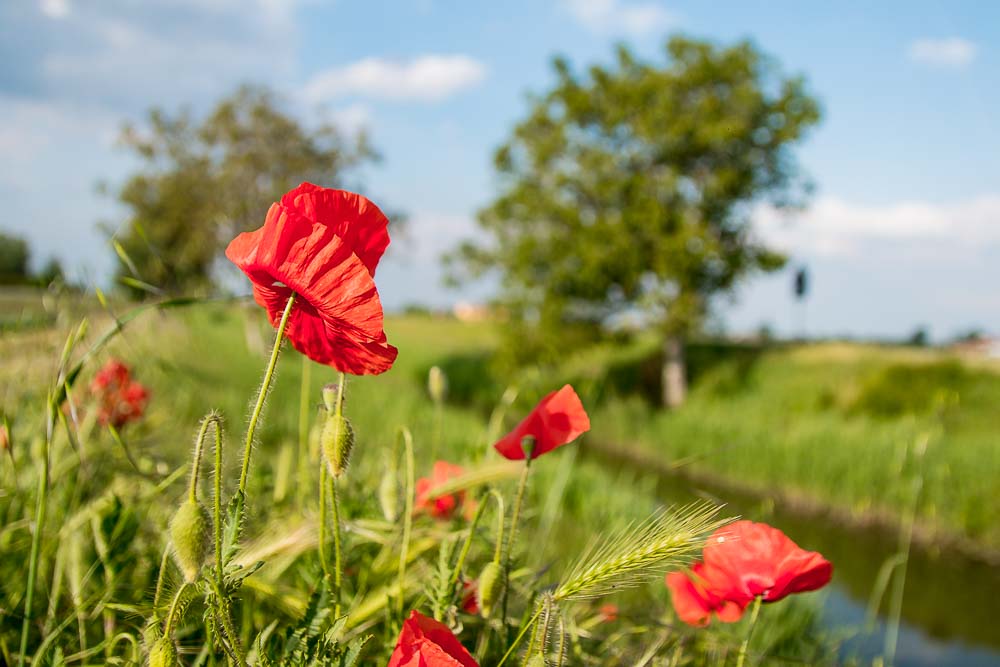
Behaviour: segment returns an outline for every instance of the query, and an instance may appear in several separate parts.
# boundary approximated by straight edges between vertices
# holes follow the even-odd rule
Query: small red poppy
[[[602,622],[607,623],[613,622],[617,620],[619,616],[619,607],[615,604],[610,603],[602,605],[599,609],[599,613]]]
[[[383,310],[373,279],[378,262],[389,243],[388,221],[378,207],[361,195],[303,183],[272,205],[260,230],[239,234],[227,247],[226,254],[252,281],[255,301],[267,310],[271,325],[278,326],[290,295],[297,294],[285,332],[295,349],[315,361],[355,375],[378,374],[390,369],[397,355],[396,348],[388,344],[383,328]]]
[[[138,420],[144,413],[149,394],[145,386],[133,380],[128,366],[119,360],[112,359],[96,374],[90,385],[90,391],[98,403],[98,421],[103,425],[109,425],[119,428],[132,421]]]
[[[724,596],[732,600],[750,600],[761,595],[765,602],[774,602],[794,593],[816,590],[826,585],[832,578],[832,564],[819,553],[802,549],[778,529],[766,524],[743,520],[720,528],[710,537],[703,551],[703,557],[706,567],[722,573],[730,588]]]
[[[445,625],[431,618],[425,617],[413,609],[410,616],[403,624],[400,635],[387,667],[479,667],[477,662]]]
[[[444,461],[438,461],[434,464],[431,477],[423,477],[417,480],[415,486],[415,496],[414,512],[426,512],[439,519],[450,519],[454,513],[465,501],[465,491],[460,491],[453,494],[441,495],[431,499],[430,494],[433,489],[445,483],[450,479],[461,476],[464,472],[463,467]]]
[[[532,459],[572,441],[591,428],[589,418],[578,396],[569,384],[547,395],[538,404],[515,429],[494,444],[495,449],[505,458],[513,460],[521,460],[526,457],[522,447],[522,440],[527,436],[533,436],[536,442],[532,455]]]
[[[469,614],[475,615],[479,615],[479,607],[477,598],[478,588],[478,580],[462,581],[462,610]]]
[[[725,595],[731,587],[723,574],[706,569],[704,563],[696,563],[689,573],[678,571],[667,574],[666,583],[671,592],[672,601],[679,618],[688,625],[707,626],[714,613],[720,621],[731,623],[740,619],[749,600],[743,599],[736,601],[726,599]]]

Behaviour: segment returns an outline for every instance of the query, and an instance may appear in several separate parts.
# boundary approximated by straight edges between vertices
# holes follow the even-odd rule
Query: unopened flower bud
[[[11,446],[10,427],[5,417],[1,423],[0,421],[0,451],[10,452]]]
[[[174,667],[178,664],[176,648],[169,637],[164,636],[157,640],[152,646],[149,653],[149,667]]]
[[[525,667],[545,667],[546,663],[544,657],[541,653],[536,653],[525,663]]]
[[[506,582],[503,568],[496,562],[491,561],[484,568],[478,580],[477,602],[482,616],[486,618],[490,617],[494,605],[499,601]]]
[[[341,415],[330,413],[325,422],[321,436],[321,447],[331,475],[338,478],[343,474],[347,467],[354,444],[354,434],[350,422]]]
[[[385,472],[380,483],[378,494],[379,503],[384,517],[387,521],[394,522],[399,516],[399,484],[395,469],[389,468]]]
[[[175,559],[187,582],[193,582],[197,577],[205,558],[208,544],[209,528],[209,518],[206,509],[196,500],[189,498],[179,507],[170,524],[170,533],[173,545]]]
[[[436,403],[443,403],[447,392],[447,378],[439,366],[432,366],[429,372],[428,379],[428,390],[432,400]]]

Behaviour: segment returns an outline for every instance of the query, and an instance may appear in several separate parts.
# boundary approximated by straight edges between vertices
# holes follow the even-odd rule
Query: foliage
[[[751,206],[766,199],[778,206],[794,206],[807,190],[790,149],[821,116],[801,77],[783,77],[773,62],[748,42],[722,47],[678,36],[666,44],[667,62],[661,65],[643,62],[622,45],[612,66],[593,66],[581,77],[562,59],[555,60],[556,85],[543,96],[533,98],[531,110],[494,157],[502,194],[479,214],[479,223],[490,240],[484,244],[466,243],[450,256],[454,279],[496,270],[502,275],[502,300],[511,317],[509,340],[519,352],[550,359],[591,339],[595,325],[624,314],[641,312],[669,333],[682,334],[699,327],[713,295],[731,290],[746,273],[779,269],[785,259],[755,238],[750,227]]]
[[[0,284],[16,284],[26,282],[29,276],[29,267],[30,251],[27,241],[21,238],[2,233],[0,233]]]
[[[245,86],[219,102],[205,118],[196,118],[188,109],[172,115],[161,109],[150,110],[147,128],[124,127],[120,142],[138,157],[142,166],[113,194],[130,212],[123,231],[117,235],[118,276],[136,294],[149,290],[149,285],[173,294],[184,290],[204,291],[210,284],[225,241],[262,224],[261,212],[302,180],[341,185],[354,168],[376,157],[364,132],[351,139],[327,123],[311,128],[292,115],[269,90]]]

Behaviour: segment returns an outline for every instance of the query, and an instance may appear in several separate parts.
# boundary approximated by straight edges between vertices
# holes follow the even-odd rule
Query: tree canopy
[[[245,86],[223,100],[204,118],[196,118],[186,109],[172,115],[158,108],[150,111],[146,128],[124,127],[120,141],[138,157],[141,165],[114,194],[130,213],[123,231],[115,236],[119,279],[134,290],[149,285],[170,292],[204,290],[213,280],[213,268],[228,241],[238,233],[259,227],[270,204],[302,181],[345,187],[344,180],[354,167],[377,158],[364,133],[350,139],[328,123],[309,128],[284,109],[271,91]]]
[[[667,42],[665,63],[645,63],[621,45],[611,66],[596,65],[580,75],[562,58],[553,62],[557,81],[549,93],[532,98],[530,110],[493,157],[501,192],[477,217],[486,241],[465,243],[447,258],[454,281],[497,271],[501,277],[501,301],[511,316],[513,340],[521,354],[557,353],[572,343],[573,333],[632,311],[655,320],[667,335],[683,335],[697,328],[706,316],[713,295],[731,290],[740,278],[753,271],[770,271],[781,267],[785,259],[754,236],[750,221],[751,207],[764,200],[780,207],[798,205],[809,190],[790,149],[821,116],[801,77],[784,77],[775,63],[748,41],[724,46],[677,36]]]
[[[22,238],[0,232],[0,284],[14,284],[26,282],[29,278],[29,271],[30,249],[27,241]]]

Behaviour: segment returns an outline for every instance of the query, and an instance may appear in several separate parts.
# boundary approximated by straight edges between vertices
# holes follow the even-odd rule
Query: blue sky
[[[385,160],[363,173],[367,194],[387,207],[408,211],[410,231],[379,270],[378,285],[388,308],[417,300],[439,305],[486,296],[488,284],[451,292],[440,285],[437,255],[474,231],[473,214],[494,192],[489,156],[527,107],[526,96],[551,82],[550,57],[563,53],[577,67],[609,59],[615,42],[626,41],[645,57],[659,60],[665,36],[674,30],[723,42],[749,37],[792,73],[803,73],[824,106],[825,121],[799,149],[800,160],[818,187],[810,209],[788,220],[762,207],[757,216],[758,233],[812,268],[814,289],[806,313],[810,332],[900,336],[924,324],[939,338],[976,326],[1000,330],[1000,135],[994,119],[1000,104],[1000,4],[978,2],[816,3],[786,2],[660,2],[652,0],[573,0],[486,2],[429,0],[363,1],[335,0],[105,0],[16,0],[0,4],[0,185],[6,213],[0,228],[29,237],[39,261],[52,254],[90,281],[106,282],[113,258],[95,223],[120,223],[123,213],[94,189],[99,179],[115,183],[127,173],[132,160],[114,145],[118,126],[152,106],[204,108],[245,80],[271,85],[307,120],[325,112],[351,131],[367,126]],[[783,332],[797,331],[799,319],[790,301],[789,274],[753,280],[718,311],[731,330],[750,330],[765,322]]]

